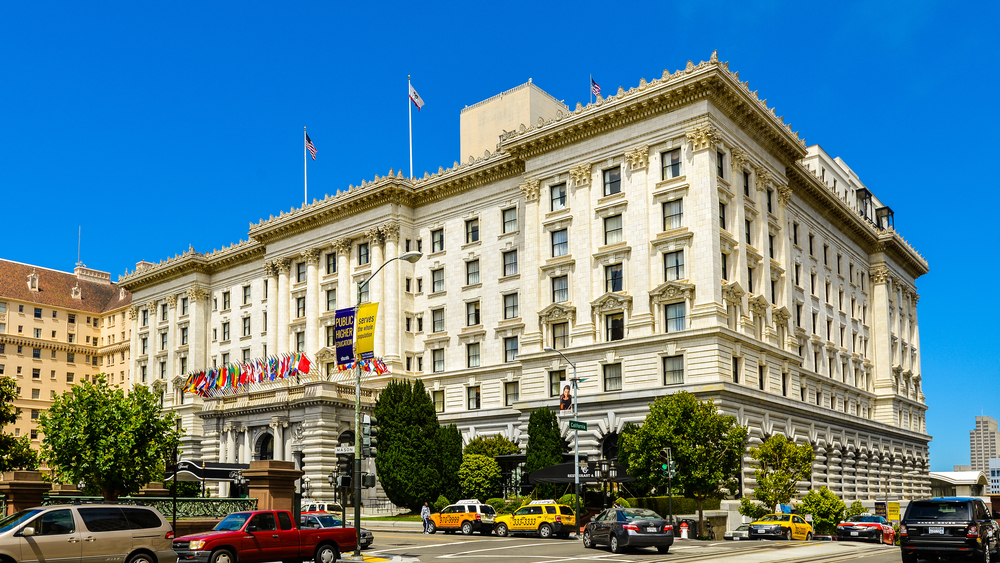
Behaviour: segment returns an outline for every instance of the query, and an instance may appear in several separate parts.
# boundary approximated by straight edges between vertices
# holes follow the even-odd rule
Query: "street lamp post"
[[[356,537],[356,546],[351,559],[362,560],[361,548],[361,530],[360,526],[361,512],[360,502],[362,489],[361,482],[362,436],[361,428],[362,424],[361,417],[361,369],[359,364],[355,366],[356,377],[356,398],[355,403],[356,409],[355,432],[355,464],[353,473],[354,503],[354,522]],[[422,252],[406,252],[401,255],[388,259],[365,280],[358,287],[359,292],[390,262],[401,259],[410,263],[414,263],[422,257]],[[392,327],[393,331],[397,327]]]
[[[580,480],[579,437],[579,430],[574,427],[574,478],[575,514],[574,525],[576,528],[575,533],[579,533],[580,501]],[[543,351],[550,352],[556,352],[572,367],[573,373],[572,381],[573,389],[573,420],[578,422],[578,384],[577,369],[576,364],[572,362],[560,351],[551,347],[545,347]]]

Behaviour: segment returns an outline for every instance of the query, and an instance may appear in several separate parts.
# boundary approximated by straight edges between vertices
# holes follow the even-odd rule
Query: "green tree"
[[[97,489],[105,499],[112,500],[138,492],[144,486],[163,474],[166,460],[179,442],[180,432],[176,427],[177,416],[173,413],[162,414],[159,398],[145,386],[135,386],[127,396],[123,389],[110,386],[103,373],[95,376],[93,381],[74,386],[73,391],[57,397],[51,407],[38,418],[43,436],[41,456],[52,470],[52,480],[65,483],[84,482],[90,488]]]
[[[441,477],[441,494],[449,498],[458,499],[461,493],[459,474],[463,459],[462,446],[462,435],[455,424],[439,427],[436,438],[437,446],[437,459],[440,465],[439,469]]]
[[[665,485],[667,480],[658,472],[659,454],[662,448],[670,446],[678,471],[673,485],[697,502],[699,517],[699,531],[704,529],[703,503],[706,498],[721,498],[736,491],[747,434],[746,428],[738,425],[734,417],[720,414],[712,401],[702,402],[690,393],[684,391],[656,399],[651,405],[643,425],[634,432],[627,434],[622,444],[626,453],[629,474],[637,478],[644,475],[647,482]]]
[[[381,392],[374,408],[374,412],[380,427],[378,455],[375,460],[380,482],[387,496],[394,504],[417,511],[422,504],[438,497],[442,490],[442,479],[436,451],[438,423],[432,402],[420,380],[413,384],[397,380],[389,383]]]
[[[835,533],[837,525],[844,517],[846,506],[844,502],[826,487],[822,487],[818,490],[814,489],[809,491],[804,497],[802,502],[798,507],[803,514],[812,514],[813,521],[812,526],[818,534],[826,535]]]
[[[844,518],[849,518],[853,516],[856,516],[869,513],[869,510],[863,506],[861,502],[857,500],[855,500],[845,513]]]
[[[748,453],[754,461],[756,486],[754,490],[753,497],[764,511],[772,511],[777,504],[789,504],[792,498],[797,492],[797,482],[810,480],[814,453],[810,444],[797,445],[782,435],[776,433],[759,446],[750,448]],[[754,517],[759,511],[752,508],[753,503],[741,501],[740,512],[745,516]]]
[[[459,472],[459,479],[461,484],[462,496],[466,498],[487,499],[492,497],[498,493],[501,481],[501,471],[499,465],[493,458],[481,455],[472,454],[464,456]]]
[[[508,455],[520,453],[520,449],[516,443],[499,434],[489,436],[478,436],[473,439],[465,446],[464,455],[483,455],[492,458],[501,455]]]
[[[39,464],[38,454],[31,448],[28,436],[18,438],[0,431],[0,472],[19,469],[30,470],[38,469]],[[0,428],[13,424],[20,416],[20,410],[12,404],[18,397],[16,382],[12,377],[0,377]]]
[[[544,407],[533,411],[529,419],[527,448],[526,455],[526,472],[529,476],[531,472],[560,463],[562,459],[563,449],[563,442],[556,418],[552,411]],[[536,487],[540,498],[549,498],[557,496],[558,492],[557,486],[552,484],[541,484]]]
[[[640,426],[632,422],[627,422],[623,427],[618,436],[618,463],[627,468],[629,467],[632,456],[632,452],[627,443],[631,436],[639,430]],[[658,471],[644,471],[639,474],[633,474],[630,470],[629,474],[636,479],[634,486],[634,490],[641,491],[646,494],[652,493],[660,481]],[[658,453],[655,460],[657,468],[659,462]],[[633,488],[632,484],[629,489]]]

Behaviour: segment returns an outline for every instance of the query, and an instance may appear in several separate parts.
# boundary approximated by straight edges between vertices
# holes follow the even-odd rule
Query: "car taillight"
[[[968,538],[978,538],[979,536],[978,528],[974,525],[971,525],[968,530],[967,535]]]
[[[557,522],[561,522],[561,515],[556,514],[554,521]]]
[[[622,529],[629,530],[638,531],[639,529],[640,528],[636,525],[632,524],[624,524]]]
[[[165,536],[165,539],[170,540],[172,540],[175,536],[174,532],[171,530],[172,531],[168,531]]]
[[[900,531],[899,529],[900,536],[908,536],[907,529],[907,528],[905,524],[901,524],[900,527]]]
[[[482,519],[481,514],[477,513],[476,512],[475,519],[475,520],[480,521]]]
[[[671,531],[673,530],[673,526],[669,524],[665,526],[664,527],[664,531]]]

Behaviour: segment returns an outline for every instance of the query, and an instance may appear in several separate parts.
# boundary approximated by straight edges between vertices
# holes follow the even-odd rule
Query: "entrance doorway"
[[[257,459],[262,461],[274,459],[274,440],[272,435],[268,433],[264,433],[258,440],[256,449]]]

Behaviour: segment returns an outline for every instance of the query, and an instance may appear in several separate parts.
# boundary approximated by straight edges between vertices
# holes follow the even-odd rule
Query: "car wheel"
[[[128,563],[156,563],[155,559],[151,558],[148,554],[142,553],[138,553],[133,555],[128,559]]]
[[[317,550],[315,556],[315,563],[336,563],[340,556],[336,547],[328,544],[322,544]]]
[[[593,548],[594,544],[591,535],[589,531],[585,531],[582,538],[584,548]]]
[[[793,538],[791,529],[786,529],[784,533],[784,539],[787,541],[791,541]]]
[[[552,529],[550,525],[544,522],[538,529],[539,536],[546,539],[552,537]]]
[[[624,552],[624,548],[620,544],[618,540],[617,535],[612,534],[610,538],[610,548],[612,553],[618,554]]]
[[[437,529],[436,525],[433,521],[429,521],[431,522],[428,522],[427,531],[430,535],[436,533]]]
[[[812,541],[813,537],[813,536],[812,532],[807,532],[805,540],[808,541]]]
[[[669,552],[669,547],[671,546],[657,546],[657,551],[664,554]]]
[[[471,535],[473,532],[473,527],[471,522],[466,521],[462,523],[461,530],[464,535]]]
[[[496,534],[500,537],[508,537],[509,531],[507,525],[503,523],[501,523],[496,526]]]
[[[210,558],[210,563],[236,563],[235,559],[232,553],[227,550],[222,549],[217,551],[213,552]]]

